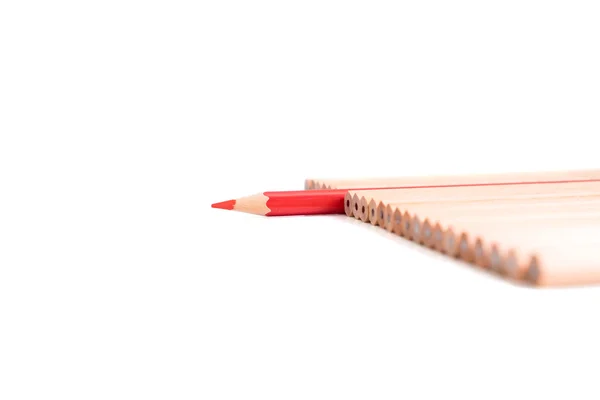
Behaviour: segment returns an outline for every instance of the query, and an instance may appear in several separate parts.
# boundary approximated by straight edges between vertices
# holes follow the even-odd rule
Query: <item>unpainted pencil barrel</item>
[[[600,284],[600,263],[597,255],[599,247],[595,244],[591,245],[587,244],[575,245],[566,252],[564,248],[550,247],[538,250],[533,254],[530,260],[525,277],[526,281],[533,285],[540,286],[575,286],[595,284]]]
[[[375,200],[371,199],[368,204],[368,208],[369,222],[373,225],[378,225],[379,220],[378,216],[377,203]]]
[[[345,213],[348,217],[352,217],[353,215],[353,202],[352,204],[353,197],[351,193],[347,192],[345,195],[344,200],[344,209]]]
[[[395,209],[393,210],[392,219],[392,232],[397,235],[401,235],[402,231],[402,223],[403,223],[401,210]]]
[[[352,214],[354,218],[359,219],[360,219],[359,215],[360,205],[360,198],[358,194],[355,192],[352,196],[352,204],[351,202],[352,210]]]
[[[413,176],[388,177],[353,179],[314,179],[314,181],[326,184],[336,189],[369,188],[426,185],[493,184],[506,183],[559,181],[600,179],[600,169],[562,171],[533,171],[478,174],[435,175]]]
[[[370,218],[369,211],[369,201],[365,196],[361,196],[360,200],[359,209],[359,219],[363,221],[364,222],[369,222],[369,216]]]

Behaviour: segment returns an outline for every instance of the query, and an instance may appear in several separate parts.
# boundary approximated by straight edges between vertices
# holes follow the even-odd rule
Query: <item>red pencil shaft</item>
[[[264,192],[263,194],[269,199],[265,205],[271,210],[265,215],[270,216],[303,215],[344,214],[344,197],[348,190],[341,189],[339,190],[322,190],[300,191],[274,192]]]
[[[456,184],[442,185],[421,185],[394,187],[368,188],[339,189],[323,190],[310,190],[267,192],[262,193],[268,198],[266,205],[270,210],[265,216],[317,215],[330,214],[345,214],[344,207],[344,198],[346,193],[350,190],[371,190],[394,189],[440,188],[449,187],[484,186],[516,185],[533,184],[546,184],[586,182],[596,182],[600,181],[599,179],[584,179],[580,180],[532,181],[492,183]]]

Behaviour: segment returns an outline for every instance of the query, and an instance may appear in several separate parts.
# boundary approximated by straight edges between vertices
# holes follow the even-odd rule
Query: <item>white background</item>
[[[301,189],[306,177],[350,177],[599,167],[596,138],[600,129],[600,9],[595,1],[419,1],[405,2],[303,1],[117,1],[3,1],[0,5],[0,399],[268,399],[565,398],[598,397],[599,322],[600,287],[538,291],[517,287],[341,216],[269,218],[211,209],[210,203],[267,190]]]

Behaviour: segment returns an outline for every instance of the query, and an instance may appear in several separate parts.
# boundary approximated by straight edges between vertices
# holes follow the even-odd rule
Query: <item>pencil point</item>
[[[233,210],[236,202],[236,200],[227,200],[229,201],[218,202],[220,203],[215,203],[211,205],[212,208],[216,208],[229,210]]]

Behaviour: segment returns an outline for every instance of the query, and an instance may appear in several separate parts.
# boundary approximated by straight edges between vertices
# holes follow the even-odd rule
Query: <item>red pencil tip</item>
[[[212,208],[216,208],[229,210],[233,210],[234,206],[236,202],[235,200],[227,200],[229,201],[218,202],[220,203],[215,203],[211,205]]]

